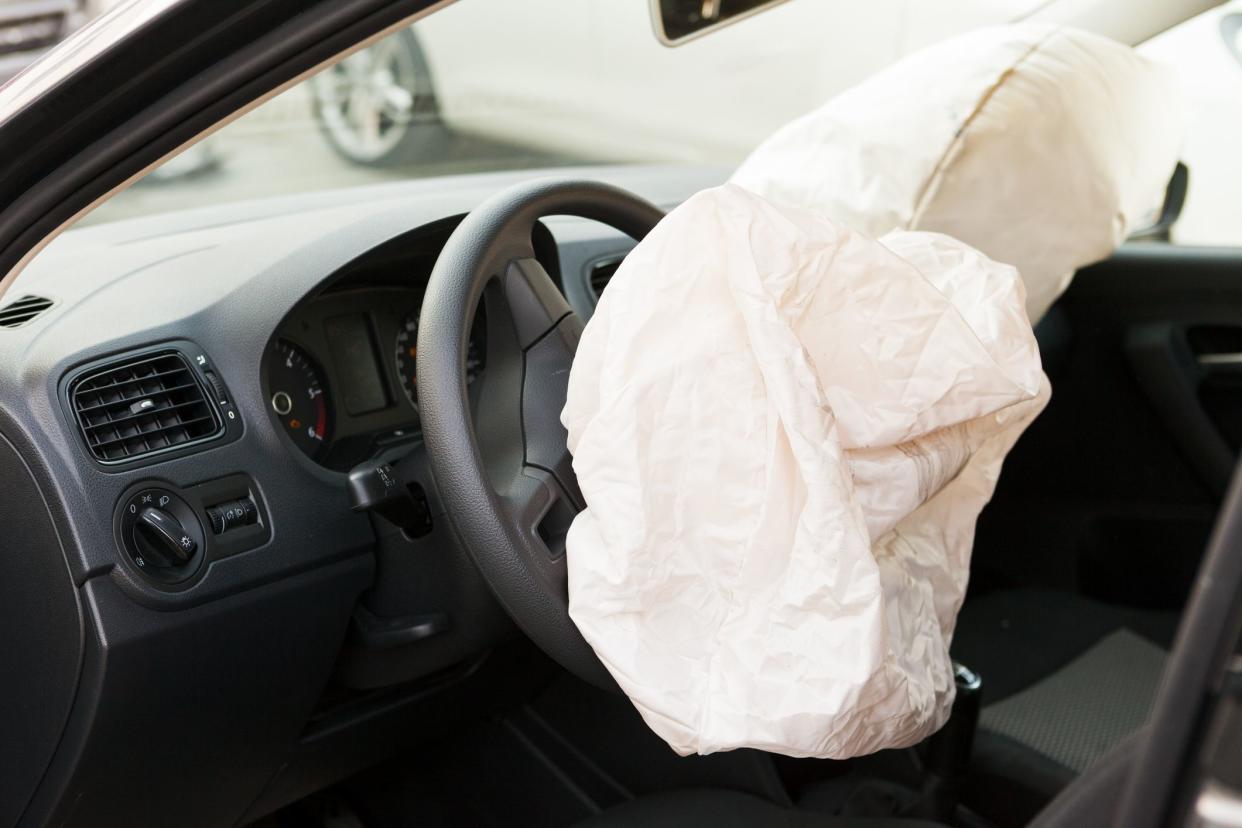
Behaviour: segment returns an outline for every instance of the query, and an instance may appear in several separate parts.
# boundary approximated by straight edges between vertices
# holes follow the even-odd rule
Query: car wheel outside
[[[369,167],[390,167],[415,161],[440,129],[431,74],[417,37],[411,29],[403,29],[352,55],[316,75],[310,84],[316,120],[330,147],[349,162]]]

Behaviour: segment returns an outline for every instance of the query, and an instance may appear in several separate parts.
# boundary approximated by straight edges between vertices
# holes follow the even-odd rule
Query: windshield
[[[680,162],[734,165],[773,130],[912,50],[961,30],[1011,19],[1037,4],[1032,0],[940,2],[932,12],[919,4],[838,4],[794,0],[672,49],[657,42],[644,0],[460,0],[336,63],[210,135],[100,206],[80,223],[87,224],[266,196],[325,190],[386,181],[476,172],[606,164]]]

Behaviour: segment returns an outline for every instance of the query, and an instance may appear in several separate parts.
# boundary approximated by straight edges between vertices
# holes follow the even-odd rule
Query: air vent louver
[[[598,263],[592,266],[589,276],[590,285],[594,295],[598,299],[621,264],[622,258]]]
[[[42,297],[31,295],[25,295],[0,309],[0,327],[16,328],[30,321],[44,312],[54,304],[52,300]]]
[[[110,364],[75,381],[70,393],[72,405],[89,448],[95,458],[103,462],[117,462],[211,438],[224,430],[215,410],[209,402],[198,379],[182,355],[175,351],[164,351]]]

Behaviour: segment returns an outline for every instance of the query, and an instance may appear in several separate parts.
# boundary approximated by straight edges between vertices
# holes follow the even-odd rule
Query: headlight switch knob
[[[139,572],[147,578],[166,583],[175,583],[189,578],[198,570],[203,558],[204,538],[200,523],[192,508],[174,491],[161,487],[142,488],[123,500],[120,505],[117,526],[119,544]]]

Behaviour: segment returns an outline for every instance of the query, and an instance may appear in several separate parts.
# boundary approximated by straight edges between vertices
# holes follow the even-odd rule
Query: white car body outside
[[[440,115],[454,129],[551,150],[621,161],[675,160],[735,164],[773,131],[904,55],[959,31],[1030,17],[1077,25],[1132,42],[1214,4],[1200,0],[1163,4],[1156,10],[1101,0],[1067,0],[1046,4],[1031,0],[960,0],[931,4],[905,0],[852,3],[794,0],[672,49],[654,38],[647,4],[625,0],[462,0],[414,26],[434,78]],[[1175,66],[1184,79],[1192,115],[1183,157],[1191,170],[1190,196],[1173,238],[1182,243],[1242,244],[1242,201],[1233,185],[1242,175],[1242,66],[1230,55],[1218,33],[1220,17],[1242,9],[1242,0],[1236,0],[1184,23],[1140,46],[1142,53]],[[489,21],[481,36],[479,19]]]
[[[453,128],[572,153],[590,152],[610,160],[669,160],[735,162],[776,128],[911,51],[953,33],[1018,17],[1038,4],[1033,0],[1007,0],[991,3],[958,0],[933,5],[901,0],[841,4],[812,0],[794,0],[672,49],[657,42],[647,4],[629,0],[462,0],[414,26],[434,77],[441,115]],[[488,21],[485,35],[480,35],[480,18]]]

